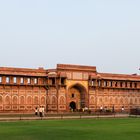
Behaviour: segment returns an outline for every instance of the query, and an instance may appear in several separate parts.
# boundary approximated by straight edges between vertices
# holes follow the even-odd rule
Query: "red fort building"
[[[45,107],[46,112],[68,112],[72,110],[78,111],[84,108],[88,108],[89,110],[94,111],[98,110],[102,107],[108,109],[113,108],[116,112],[121,111],[122,107],[129,112],[131,108],[140,108],[140,76],[138,75],[115,74],[107,73],[99,73],[96,71],[96,67],[92,66],[71,65],[63,64],[58,64],[56,69],[46,69],[40,68],[36,69],[20,68],[16,68],[0,67],[0,112],[32,112],[36,107],[43,106]]]

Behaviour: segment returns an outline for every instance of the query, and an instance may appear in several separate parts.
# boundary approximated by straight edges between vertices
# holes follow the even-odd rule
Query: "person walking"
[[[103,112],[103,106],[100,106],[100,113]]]
[[[42,117],[46,116],[45,115],[45,110],[43,105],[42,107]]]
[[[114,113],[115,112],[114,105],[112,107],[112,113]]]
[[[38,113],[38,108],[36,106],[35,110],[35,114],[37,117]]]
[[[123,105],[121,109],[122,113],[124,113],[124,107]]]
[[[39,116],[42,117],[42,107],[40,105],[39,110]]]

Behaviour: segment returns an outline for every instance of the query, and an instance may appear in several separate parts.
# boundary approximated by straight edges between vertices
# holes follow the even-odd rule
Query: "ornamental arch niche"
[[[40,97],[36,96],[34,98],[34,104],[37,105],[39,104],[39,98]]]
[[[30,104],[28,105],[32,104],[32,96],[27,96],[27,100],[26,98],[27,104]]]
[[[6,105],[10,105],[11,103],[11,99],[9,95],[8,94],[5,98],[5,103]]]
[[[13,96],[13,97],[12,101],[14,105],[17,105],[18,103],[18,96]]]
[[[44,105],[46,104],[46,100],[45,96],[42,96],[41,99],[41,104]]]
[[[61,96],[59,99],[59,104],[61,105],[65,105],[65,100],[64,96]]]
[[[3,98],[4,97],[0,96],[0,105],[4,104],[3,103]]]
[[[57,104],[57,100],[56,96],[52,96],[52,103],[53,105]]]
[[[86,88],[82,85],[78,83],[76,84],[75,84],[69,87],[68,90],[68,95],[67,100],[68,98],[67,104],[68,102],[69,109],[77,110],[78,108],[78,110],[83,108],[88,107],[88,96]]]

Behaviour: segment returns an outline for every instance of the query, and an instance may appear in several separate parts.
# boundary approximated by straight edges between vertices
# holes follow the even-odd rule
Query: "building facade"
[[[47,112],[68,112],[72,109],[73,110],[79,110],[83,108],[87,108],[92,111],[96,111],[102,107],[107,109],[111,109],[113,107],[115,111],[121,111],[122,106],[127,112],[132,108],[140,108],[140,76],[138,75],[113,74],[109,73],[99,73],[96,71],[96,67],[90,66],[70,65],[62,64],[58,64],[56,69],[45,69],[41,68],[35,69],[15,68],[11,68],[1,67],[0,70],[0,112],[32,112],[36,107],[40,106],[44,106]]]

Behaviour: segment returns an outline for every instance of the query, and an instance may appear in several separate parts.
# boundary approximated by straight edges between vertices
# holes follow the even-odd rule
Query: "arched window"
[[[102,103],[102,98],[99,98],[99,103]]]
[[[112,104],[112,96],[110,99],[110,104]]]
[[[128,104],[128,98],[125,98],[125,104]]]
[[[39,100],[37,96],[35,97],[34,98],[34,104],[39,104]]]
[[[4,104],[3,103],[3,99],[1,95],[0,97],[0,105]]]
[[[33,97],[29,96],[27,98],[27,104],[32,104],[32,98]]]
[[[57,101],[55,96],[52,96],[52,104],[57,104]]]
[[[41,96],[41,104],[45,105],[46,104],[44,95],[42,98]]]
[[[115,103],[118,104],[118,98],[116,96],[115,101]]]
[[[11,102],[10,98],[11,97],[7,96],[5,98],[5,104],[9,105]]]
[[[135,98],[135,104],[137,104],[137,98]]]
[[[65,104],[65,100],[63,96],[61,96],[59,100],[60,104],[63,105]]]
[[[108,97],[105,97],[105,102],[108,102]]]
[[[50,101],[50,97],[48,95],[47,100],[47,104],[48,104],[52,103]]]
[[[94,96],[90,97],[90,104],[94,104],[94,97],[92,97]]]
[[[18,104],[18,98],[19,97],[15,96],[13,98],[13,104],[16,105]]]
[[[23,105],[25,104],[25,98],[26,97],[22,96],[20,98],[20,104]]]
[[[133,104],[133,100],[134,99],[130,98],[130,104]]]
[[[121,104],[125,103],[123,102],[123,98],[120,99],[120,104]]]

